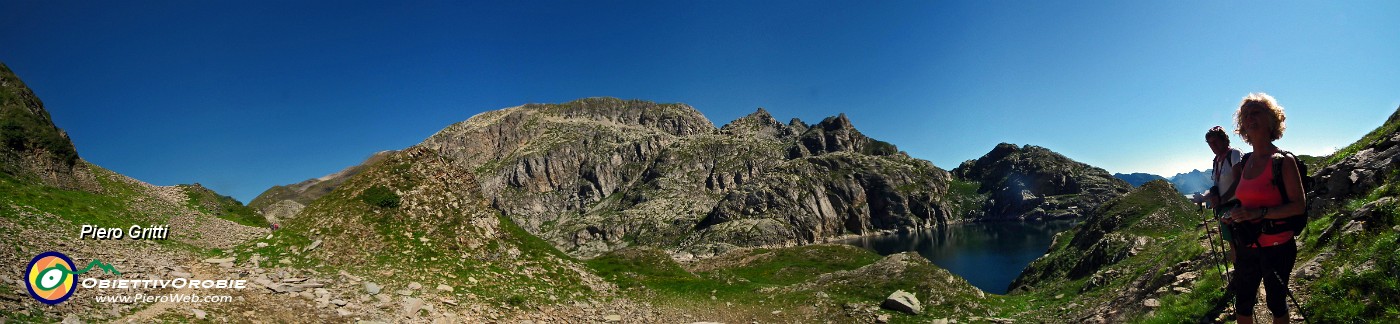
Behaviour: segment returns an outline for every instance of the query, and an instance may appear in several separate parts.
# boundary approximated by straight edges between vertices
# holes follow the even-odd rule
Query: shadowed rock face
[[[586,257],[633,244],[669,247],[810,243],[836,236],[926,226],[947,221],[948,215],[942,201],[947,185],[947,172],[898,152],[893,145],[868,138],[859,132],[844,115],[828,118],[813,126],[794,119],[784,126],[763,109],[718,128],[691,106],[609,98],[589,98],[561,104],[533,104],[482,113],[448,127],[418,145],[473,173],[490,207],[505,214],[528,231],[573,254]]]
[[[1081,217],[1090,210],[1108,200],[1128,192],[1132,188],[1128,183],[1111,175],[1103,169],[1077,162],[1042,147],[1027,145],[1020,147],[1003,142],[979,159],[966,161],[953,171],[954,176],[981,183],[977,193],[990,194],[979,214],[972,216],[985,220],[1002,220]]]
[[[702,237],[710,241],[725,242],[741,241],[760,244],[811,243],[836,236],[923,227],[946,223],[950,216],[941,200],[947,189],[948,174],[923,161],[905,158],[883,158],[845,152],[792,160],[772,170],[750,185],[728,193],[697,227],[706,231]],[[799,215],[803,217],[783,219],[773,215]]]
[[[100,187],[91,172],[81,160],[67,134],[55,125],[40,99],[4,64],[0,62],[0,171],[24,178],[34,178],[49,186],[90,191],[100,191]]]

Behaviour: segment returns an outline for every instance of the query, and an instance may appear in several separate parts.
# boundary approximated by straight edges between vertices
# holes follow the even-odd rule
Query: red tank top
[[[1265,163],[1266,167],[1259,175],[1252,179],[1241,177],[1240,183],[1236,184],[1236,190],[1235,194],[1241,205],[1247,208],[1257,209],[1267,207],[1275,207],[1283,204],[1283,200],[1277,187],[1272,183],[1273,173],[1273,163]]]
[[[1241,176],[1240,181],[1236,186],[1235,195],[1243,207],[1252,209],[1276,207],[1283,204],[1283,198],[1280,191],[1273,183],[1273,161],[1270,160],[1263,171],[1252,180]],[[1250,247],[1271,246],[1282,244],[1292,239],[1292,231],[1286,231],[1281,233],[1260,235],[1257,244],[1246,244]],[[1257,223],[1262,220],[1255,220],[1250,223]]]

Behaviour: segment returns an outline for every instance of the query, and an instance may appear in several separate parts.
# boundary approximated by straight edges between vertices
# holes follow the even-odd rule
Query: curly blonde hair
[[[1243,99],[1241,104],[1235,115],[1235,133],[1240,135],[1247,142],[1252,142],[1250,134],[1242,128],[1243,124],[1244,111],[1251,109],[1263,109],[1269,113],[1264,115],[1270,117],[1270,133],[1266,138],[1271,142],[1281,138],[1286,128],[1285,123],[1286,117],[1284,113],[1284,108],[1271,96],[1265,93],[1250,93]]]

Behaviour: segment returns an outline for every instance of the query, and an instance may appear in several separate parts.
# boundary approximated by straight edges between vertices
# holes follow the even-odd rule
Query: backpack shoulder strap
[[[1283,180],[1283,174],[1282,169],[1285,158],[1291,156],[1296,161],[1298,161],[1296,155],[1289,151],[1279,150],[1278,156],[1272,158],[1273,168],[1273,178],[1271,181],[1279,191],[1281,197],[1284,204],[1290,203],[1291,202],[1287,194]]]

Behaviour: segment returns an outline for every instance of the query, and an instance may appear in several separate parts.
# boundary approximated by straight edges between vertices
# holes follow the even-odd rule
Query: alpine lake
[[[1009,285],[1029,263],[1046,253],[1056,234],[1074,227],[1079,220],[1019,221],[965,223],[932,227],[916,231],[851,239],[843,243],[868,249],[882,255],[913,251],[919,253],[936,265],[964,278],[970,283],[988,293],[1006,294]]]

